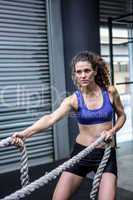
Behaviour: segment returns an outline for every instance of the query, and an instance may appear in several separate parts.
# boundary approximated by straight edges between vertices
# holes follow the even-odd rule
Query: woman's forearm
[[[49,114],[45,115],[42,117],[32,125],[24,130],[23,131],[14,133],[13,136],[14,138],[18,137],[19,138],[24,139],[28,138],[37,133],[41,132],[41,131],[46,129],[53,125],[54,124],[65,116],[68,115],[69,111],[70,111],[71,107],[70,101],[71,97],[66,97],[68,98],[65,98],[59,107],[60,108],[58,108],[53,112]]]
[[[44,116],[37,121],[31,126],[22,131],[22,133],[24,137],[24,138],[28,138],[32,136],[34,134],[38,133],[43,130],[48,128],[53,124],[52,121],[51,115],[46,115]]]
[[[112,128],[112,130],[111,128],[112,134],[114,134],[121,129],[124,124],[126,120],[126,114],[125,113],[119,117],[118,118],[115,124]]]

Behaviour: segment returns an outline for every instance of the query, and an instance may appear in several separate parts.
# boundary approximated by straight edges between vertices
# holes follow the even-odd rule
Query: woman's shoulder
[[[117,92],[117,90],[115,86],[114,85],[110,85],[108,88],[108,92],[112,94],[113,95],[115,95]]]
[[[71,95],[69,96],[70,100],[71,107],[75,110],[79,109],[78,108],[78,102],[77,98],[76,91]]]
[[[117,90],[115,86],[114,85],[110,85],[107,90],[110,98],[111,103],[113,104],[114,100],[116,97],[117,96],[119,95]]]

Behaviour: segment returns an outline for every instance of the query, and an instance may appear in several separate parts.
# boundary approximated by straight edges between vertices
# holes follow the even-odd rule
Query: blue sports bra
[[[113,106],[111,102],[110,101],[108,91],[102,89],[103,101],[103,103],[101,107],[97,109],[88,109],[87,106],[86,106],[81,92],[78,90],[74,93],[76,94],[78,101],[78,111],[75,112],[78,122],[81,124],[89,125],[90,124],[97,124],[106,122],[111,121],[112,121],[113,111]]]

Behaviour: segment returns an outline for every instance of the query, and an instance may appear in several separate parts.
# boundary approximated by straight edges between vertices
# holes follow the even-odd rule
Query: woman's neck
[[[82,93],[89,94],[93,94],[91,95],[95,94],[95,93],[99,88],[99,87],[96,83],[92,83],[92,84],[85,87],[82,87],[81,89]]]

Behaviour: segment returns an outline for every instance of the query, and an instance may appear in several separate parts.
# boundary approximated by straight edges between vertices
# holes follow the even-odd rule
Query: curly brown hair
[[[80,87],[77,84],[75,77],[75,66],[77,62],[82,61],[89,61],[87,62],[91,63],[93,69],[97,71],[97,75],[95,76],[95,80],[97,84],[101,87],[106,89],[111,85],[110,80],[110,75],[109,71],[108,66],[104,60],[103,61],[102,57],[92,52],[86,51],[82,51],[84,52],[79,52],[72,60],[71,64],[72,70],[72,79],[74,82],[75,86]]]

